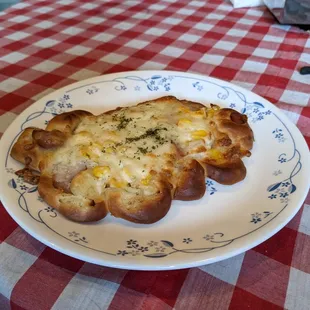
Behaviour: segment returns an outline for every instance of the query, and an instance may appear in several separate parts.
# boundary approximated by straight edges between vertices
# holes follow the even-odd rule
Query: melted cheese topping
[[[75,167],[84,165],[87,169],[74,178],[71,188],[72,192],[82,192],[90,198],[95,198],[102,193],[103,189],[107,187],[123,188],[128,191],[137,191],[143,189],[145,193],[151,193],[152,182],[156,176],[164,171],[172,171],[175,165],[175,161],[182,156],[201,157],[205,156],[206,152],[211,149],[214,140],[207,117],[213,110],[205,108],[193,111],[180,102],[171,103],[159,102],[145,104],[121,109],[109,114],[88,117],[84,118],[64,146],[55,152],[53,160],[53,173],[60,176],[68,166]],[[87,190],[86,182],[92,188]]]

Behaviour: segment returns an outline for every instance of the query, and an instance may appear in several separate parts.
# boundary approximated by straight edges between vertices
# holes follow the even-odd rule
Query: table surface
[[[231,3],[220,0],[177,0],[75,1],[71,0],[49,1],[24,1],[0,13],[0,132],[2,133],[20,112],[43,96],[70,83],[106,73],[141,69],[167,69],[199,73],[233,82],[257,93],[278,106],[302,132],[306,140],[310,145],[310,76],[302,76],[297,72],[302,66],[310,64],[310,38],[308,33],[294,27],[278,25],[265,7],[233,10]],[[224,309],[309,309],[310,299],[310,195],[293,220],[275,236],[255,248],[233,258],[217,263],[201,267],[176,271],[144,272],[111,269],[83,262],[54,251],[34,239],[17,226],[1,205],[0,208],[0,309]]]

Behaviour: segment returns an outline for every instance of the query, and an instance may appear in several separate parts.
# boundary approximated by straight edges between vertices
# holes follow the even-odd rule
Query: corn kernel
[[[82,156],[87,157],[90,159],[95,161],[98,160],[98,159],[101,154],[101,145],[98,144],[98,143],[94,143],[90,145],[89,146],[83,145],[80,149]]]
[[[93,168],[92,172],[95,177],[99,178],[104,176],[110,173],[110,167],[106,166],[97,166]]]
[[[183,126],[189,124],[193,123],[192,122],[191,120],[183,118],[181,118],[178,122],[178,126]]]
[[[218,150],[214,149],[210,149],[208,152],[208,155],[213,159],[222,159],[223,157],[222,153]]]
[[[129,168],[128,167],[124,167],[123,170],[126,175],[130,177],[132,175]]]
[[[187,108],[187,107],[181,106],[179,109],[179,113],[187,113],[191,111]]]
[[[87,131],[80,131],[78,134],[79,136],[84,137],[91,137],[91,134]]]
[[[201,109],[194,111],[191,112],[191,115],[198,117],[201,117],[206,116],[206,110],[205,108],[201,108]]]
[[[96,157],[95,153],[94,155],[90,147],[88,146],[82,146],[80,150],[83,157],[88,157],[86,158],[93,159],[91,158]]]
[[[108,146],[113,145],[116,143],[112,140],[107,140],[103,142],[103,146]]]
[[[152,178],[152,176],[150,173],[148,176],[141,180],[141,183],[146,186],[149,185],[150,182]]]
[[[207,134],[207,131],[203,130],[197,130],[191,133],[193,134],[191,135],[193,139],[198,140],[203,138],[207,136],[208,132]]]
[[[101,150],[102,146],[101,145],[97,143],[93,143],[92,146],[93,149],[97,149]]]
[[[87,150],[84,146],[82,149],[81,147],[81,153],[83,157],[90,157],[90,155],[89,155]]]
[[[198,115],[204,115],[204,111],[201,109],[202,110],[197,110],[193,112],[193,114]]]
[[[111,153],[115,153],[114,152],[113,148],[109,147],[108,147],[106,148],[105,149],[106,153],[113,154]]]
[[[128,148],[125,146],[123,146],[119,148],[119,150],[121,153],[125,153],[126,152]]]
[[[127,184],[126,182],[117,180],[114,178],[112,178],[110,182],[110,184],[112,187],[121,188],[125,187]]]

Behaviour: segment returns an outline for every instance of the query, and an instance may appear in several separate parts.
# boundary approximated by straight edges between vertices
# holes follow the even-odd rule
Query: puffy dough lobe
[[[63,133],[67,134],[71,134],[77,127],[83,118],[88,116],[92,116],[92,113],[82,110],[75,110],[75,111],[63,113],[54,117],[53,119],[49,121],[49,123],[46,128],[47,131],[57,130]]]
[[[252,131],[247,121],[247,116],[236,111],[232,109],[225,108],[217,110],[215,114],[213,119],[219,131],[228,135],[234,145],[240,145],[240,148],[244,151],[243,155],[247,155],[247,151],[251,150],[253,146],[254,136]]]
[[[35,142],[40,146],[45,149],[49,149],[62,146],[65,142],[66,138],[65,134],[57,130],[48,131],[39,129],[35,129],[32,133],[32,137]]]
[[[144,224],[149,224],[157,222],[166,215],[170,208],[172,200],[172,193],[171,195],[172,188],[170,184],[166,182],[160,182],[158,185],[158,192],[152,195],[147,195],[131,193],[121,189],[111,188],[106,192],[105,196],[108,209],[113,216],[127,220],[127,221]]]
[[[39,165],[40,161],[44,158],[44,156],[48,154],[48,150],[42,149],[39,145],[35,143],[32,136],[34,131],[39,129],[29,127],[25,129],[19,137],[17,141],[14,145],[11,151],[11,156],[16,160],[22,163],[35,170],[39,170]]]
[[[61,214],[70,219],[77,222],[88,222],[97,221],[103,219],[108,213],[105,201],[101,201],[96,203],[93,200],[85,198],[81,196],[75,196],[71,194],[65,193],[60,189],[54,188],[52,177],[45,175],[41,175],[40,180],[38,187],[38,191],[41,197],[51,206],[61,213]]]
[[[176,186],[174,194],[174,199],[179,200],[188,201],[200,199],[204,195],[206,190],[205,177],[205,170],[199,162],[195,160],[189,160],[184,162],[178,167],[177,180]]]
[[[40,162],[50,154],[53,149],[63,145],[68,135],[71,135],[74,130],[83,118],[92,115],[90,112],[80,110],[65,113],[55,116],[49,123],[46,130],[32,127],[26,128],[18,138],[11,151],[11,156],[16,160],[35,170],[40,170]]]
[[[25,182],[33,185],[37,185],[39,182],[40,177],[38,173],[35,173],[35,171],[28,168],[24,168],[22,169],[17,171],[14,173],[20,177],[22,177]]]
[[[215,166],[207,164],[205,164],[206,168],[207,177],[208,177],[223,185],[231,185],[241,181],[245,178],[246,174],[246,168],[242,160],[239,160],[239,161],[230,165],[219,166]]]

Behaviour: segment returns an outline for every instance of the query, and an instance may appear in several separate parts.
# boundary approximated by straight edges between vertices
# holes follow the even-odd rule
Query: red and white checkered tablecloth
[[[106,73],[140,69],[168,69],[194,72],[227,80],[253,91],[279,106],[298,127],[310,145],[310,76],[301,76],[298,71],[303,65],[310,65],[310,35],[294,27],[278,25],[265,7],[234,10],[227,0],[147,0],[39,1],[30,0],[22,2],[0,13],[0,132],[2,133],[20,112],[44,95],[73,82]],[[310,309],[310,195],[301,210],[290,223],[272,238],[248,252],[222,262],[196,268],[177,271],[143,272],[112,269],[85,263],[56,252],[37,241],[17,226],[4,209],[0,205],[0,309],[147,309],[237,309]]]

